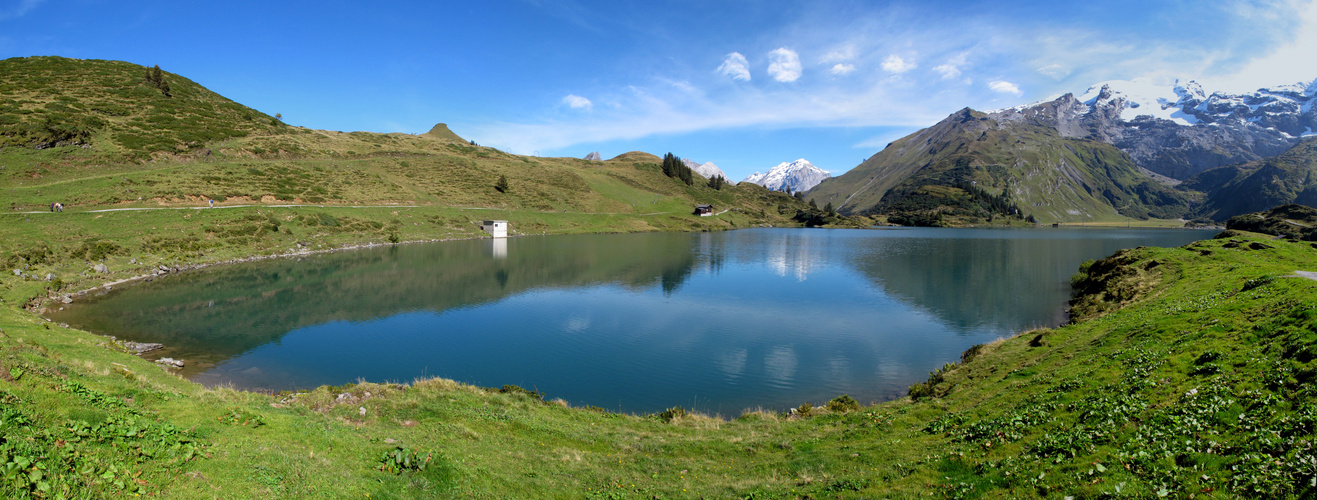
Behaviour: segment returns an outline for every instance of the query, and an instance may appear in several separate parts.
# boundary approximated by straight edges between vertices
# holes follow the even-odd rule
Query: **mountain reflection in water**
[[[91,331],[168,347],[155,355],[187,359],[184,375],[206,384],[282,390],[365,380],[408,382],[418,377],[439,376],[484,386],[523,385],[572,402],[631,412],[653,411],[676,405],[732,415],[747,407],[784,408],[848,393],[863,401],[889,399],[968,347],[1021,329],[1062,322],[1069,277],[1081,261],[1139,245],[1180,245],[1212,233],[1188,231],[947,230],[943,229],[857,230],[754,229],[722,233],[661,233],[535,237],[403,245],[227,266],[160,278],[71,304],[51,317]]]

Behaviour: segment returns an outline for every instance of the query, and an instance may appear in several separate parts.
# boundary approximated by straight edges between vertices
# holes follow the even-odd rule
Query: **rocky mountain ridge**
[[[721,176],[731,184],[737,184],[730,180],[724,171],[711,162],[706,162],[702,164],[689,159],[683,158],[682,163],[696,173],[708,179],[712,179],[716,176]]]
[[[763,186],[768,189],[776,191],[805,191],[813,188],[825,180],[832,177],[830,173],[815,166],[805,159],[803,158],[790,162],[784,162],[772,168],[766,173],[755,172],[742,181]]]
[[[1081,221],[1120,215],[1137,218],[1199,217],[1222,220],[1236,214],[1263,209],[1248,199],[1266,200],[1268,204],[1303,202],[1311,196],[1317,123],[1317,82],[1265,88],[1250,94],[1211,93],[1193,81],[1163,87],[1142,82],[1104,82],[1077,96],[1069,94],[1034,103],[986,112],[963,109],[934,125],[896,141],[844,175],[822,184],[809,193],[818,203],[831,202],[844,214],[902,211],[932,220],[933,213],[960,210],[972,216],[974,204],[968,198],[1001,197],[994,206],[1010,203],[1043,221]]]
[[[1160,86],[1142,81],[1109,81],[1092,86],[1082,95],[1065,94],[1054,99],[988,112],[991,117],[1002,122],[1026,121],[1053,127],[1064,137],[1094,140],[1114,145],[1129,155],[1140,168],[1180,181],[1212,168],[1257,160],[1277,155],[1296,145],[1304,137],[1317,135],[1317,110],[1317,80],[1309,82],[1260,89],[1250,94],[1233,94],[1208,90],[1195,81],[1177,82],[1170,86]]]

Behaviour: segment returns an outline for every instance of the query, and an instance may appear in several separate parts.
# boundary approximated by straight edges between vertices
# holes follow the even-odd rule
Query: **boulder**
[[[128,341],[123,343],[124,347],[132,353],[139,354],[162,348],[163,348],[163,344],[157,343],[141,343]],[[167,360],[171,358],[163,358]],[[70,299],[69,302],[73,302]]]
[[[94,266],[93,265],[93,270],[99,273],[106,273],[108,272],[108,268],[105,264],[101,263],[99,263]]]
[[[171,358],[167,357],[158,359],[155,362],[163,365],[167,367],[176,368],[180,368],[184,367],[184,361]]]

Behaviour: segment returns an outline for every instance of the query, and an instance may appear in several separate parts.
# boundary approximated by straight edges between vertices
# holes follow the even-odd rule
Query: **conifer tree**
[[[508,181],[505,175],[500,175],[500,176],[495,185],[495,189],[501,193],[506,193],[509,188]]]

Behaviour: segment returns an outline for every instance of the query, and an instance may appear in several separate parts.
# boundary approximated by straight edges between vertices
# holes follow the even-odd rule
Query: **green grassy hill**
[[[164,155],[205,155],[207,146],[228,139],[281,133],[289,128],[271,117],[225,98],[179,75],[164,73],[168,94],[148,81],[149,69],[126,62],[72,59],[57,57],[29,57],[0,60],[0,147],[31,147],[42,149],[63,146],[88,147],[88,161],[110,161],[120,159],[147,159]]]
[[[1268,234],[1309,241],[1317,241],[1317,209],[1308,206],[1293,204],[1286,204],[1262,212],[1238,215],[1230,218],[1226,224],[1226,229]]]
[[[1188,195],[1161,185],[1139,171],[1130,158],[1111,145],[1093,141],[1065,138],[1041,119],[1000,123],[986,114],[965,108],[939,123],[897,141],[843,175],[825,181],[806,195],[820,203],[830,202],[843,213],[947,214],[966,219],[988,219],[991,204],[979,202],[964,186],[973,186],[991,195],[1005,197],[1025,215],[1033,215],[1041,222],[1058,222],[1178,217],[1187,211]]]
[[[1317,205],[1317,137],[1311,137],[1300,142],[1292,148],[1273,158],[1209,170],[1184,181],[1183,188],[1201,191],[1207,194],[1201,205],[1195,208],[1194,214],[1199,217],[1215,220],[1225,220],[1239,215],[1266,210],[1274,206],[1291,203],[1312,206]]]

